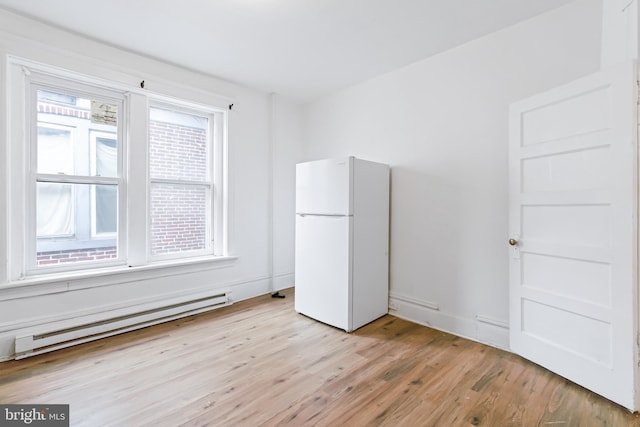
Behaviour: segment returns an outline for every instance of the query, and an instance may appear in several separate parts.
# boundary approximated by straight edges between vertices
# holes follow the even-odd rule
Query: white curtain
[[[37,216],[37,236],[42,237],[71,235],[74,233],[72,195],[72,184],[37,183],[37,204],[36,208]]]
[[[73,211],[73,190],[71,184],[37,183],[36,213],[37,221],[37,237],[66,236],[74,234]],[[73,151],[70,131],[57,128],[38,127],[37,167],[39,173],[61,173],[70,174],[74,173]]]
[[[96,173],[101,176],[106,176],[113,177],[117,176],[117,148],[114,140],[105,140],[101,138],[97,138],[96,143]]]

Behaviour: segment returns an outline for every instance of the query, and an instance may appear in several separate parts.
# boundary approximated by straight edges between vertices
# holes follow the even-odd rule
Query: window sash
[[[25,187],[27,198],[27,220],[24,228],[26,253],[24,262],[26,275],[82,270],[124,264],[126,248],[123,244],[126,240],[126,235],[124,203],[126,191],[123,163],[124,133],[124,115],[125,99],[124,94],[85,84],[37,73],[30,73],[26,80],[29,95],[26,104],[29,112],[26,125],[30,128],[30,140],[26,157],[28,164]],[[38,150],[38,127],[72,127],[73,119],[60,116],[62,124],[39,121],[40,114],[38,106],[38,91],[46,91],[117,105],[117,124],[115,136],[118,142],[117,165],[116,177],[103,177],[77,173],[44,173],[38,172],[37,156]],[[57,249],[80,252],[84,249],[91,250],[100,250],[100,245],[93,247],[94,237],[90,231],[91,225],[87,224],[87,238],[82,245],[75,239],[38,238],[36,224],[37,205],[36,186],[40,183],[71,184],[73,194],[79,185],[88,185],[91,192],[99,185],[115,186],[118,196],[117,211],[117,232],[109,236],[115,243],[117,254],[116,258],[109,258],[78,261],[55,264],[39,264],[39,243],[53,250]],[[77,222],[76,216],[84,212],[78,212],[77,199],[72,193],[71,203],[74,215],[72,221]],[[72,132],[72,147],[76,147],[78,132]],[[86,205],[91,217],[95,211],[91,205]],[[75,233],[80,232],[74,224]],[[95,124],[96,129],[100,129],[100,124]],[[78,153],[72,158],[77,159]]]
[[[152,100],[148,107],[148,119],[147,124],[151,128],[152,109],[164,110],[170,112],[175,112],[181,115],[202,117],[207,119],[205,149],[204,158],[206,163],[204,176],[188,177],[175,177],[165,178],[153,176],[151,164],[148,169],[149,209],[147,224],[147,256],[150,261],[156,261],[176,259],[176,260],[198,256],[217,255],[214,244],[218,212],[216,201],[214,197],[214,176],[215,164],[214,152],[218,135],[214,132],[220,123],[217,119],[218,114],[205,110],[184,105]],[[205,226],[204,248],[198,250],[178,250],[171,252],[154,252],[154,234],[152,189],[155,185],[180,186],[185,187],[204,188],[206,197],[204,218]],[[149,129],[147,145],[149,151],[151,144],[151,133]],[[151,153],[148,160],[151,162]]]

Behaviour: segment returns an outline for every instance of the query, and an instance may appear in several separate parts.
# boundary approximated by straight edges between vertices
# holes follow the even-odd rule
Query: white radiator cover
[[[15,337],[15,359],[19,359],[91,341],[161,323],[196,314],[232,304],[229,291],[204,296],[201,295],[163,305],[155,306],[134,307],[113,312],[89,315],[51,324],[34,327]]]

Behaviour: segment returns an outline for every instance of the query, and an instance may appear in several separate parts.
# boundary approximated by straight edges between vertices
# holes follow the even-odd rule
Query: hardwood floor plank
[[[70,403],[72,426],[140,426],[439,426],[640,426],[640,417],[516,355],[422,326],[388,315],[350,334],[297,314],[293,308],[294,290],[285,290],[286,299],[272,299],[268,295],[203,314],[18,361],[0,363],[0,403]]]

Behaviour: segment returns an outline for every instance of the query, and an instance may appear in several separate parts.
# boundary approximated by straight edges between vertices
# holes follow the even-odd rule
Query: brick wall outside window
[[[87,249],[79,250],[55,251],[38,253],[37,258],[37,264],[42,266],[47,265],[52,265],[73,262],[112,259],[117,257],[117,252],[115,247],[106,247],[104,248]]]
[[[154,183],[151,187],[151,255],[206,249],[206,239],[207,187],[200,185],[183,185]],[[151,121],[149,126],[150,140],[150,173],[153,178],[163,178],[193,181],[205,181],[207,176],[207,130],[180,125]]]

